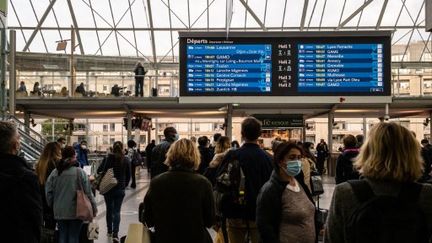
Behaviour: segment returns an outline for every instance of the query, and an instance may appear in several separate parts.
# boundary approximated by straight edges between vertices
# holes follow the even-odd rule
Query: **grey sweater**
[[[333,196],[325,228],[325,232],[324,243],[342,243],[347,242],[346,235],[346,228],[344,227],[352,213],[359,204],[352,190],[351,185],[346,182],[336,186]],[[419,197],[419,204],[424,213],[425,213],[429,232],[432,232],[432,186],[424,184]],[[373,181],[375,180],[366,179],[376,195],[398,196],[400,190],[401,184],[395,182]]]

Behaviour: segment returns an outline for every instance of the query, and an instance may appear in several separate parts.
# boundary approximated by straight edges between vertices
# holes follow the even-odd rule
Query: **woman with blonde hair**
[[[420,145],[409,130],[395,123],[379,123],[373,127],[366,142],[362,147],[354,165],[364,179],[345,182],[336,186],[330,208],[325,233],[325,242],[337,243],[350,242],[429,242],[432,232],[432,186],[415,183],[422,176],[423,162],[420,156]]]
[[[38,179],[41,190],[41,194],[43,203],[43,215],[44,227],[50,229],[55,229],[56,223],[54,217],[54,213],[52,208],[48,206],[47,201],[45,195],[45,185],[48,178],[51,173],[56,167],[57,162],[61,160],[62,157],[61,152],[61,145],[57,142],[50,142],[45,146],[43,151],[36,165],[35,169]]]
[[[215,210],[211,184],[205,177],[193,172],[198,168],[200,161],[200,155],[198,149],[194,143],[187,139],[180,139],[171,145],[167,154],[165,164],[169,166],[169,171],[163,173],[151,180],[149,188],[144,199],[144,207],[143,218],[147,226],[155,228],[155,236],[151,243],[179,242],[200,243],[208,243],[213,242],[206,227],[211,227],[215,219]]]

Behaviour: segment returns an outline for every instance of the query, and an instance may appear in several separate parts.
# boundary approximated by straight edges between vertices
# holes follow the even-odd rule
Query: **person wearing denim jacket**
[[[93,209],[94,217],[97,213],[97,206],[91,190],[90,184],[87,176],[83,170],[77,166],[75,150],[70,145],[62,151],[62,158],[48,178],[45,188],[46,197],[48,205],[54,209],[54,218],[58,221],[59,237],[59,243],[79,243],[79,235],[83,221],[76,217],[76,211],[77,203],[76,192],[78,188],[78,182],[82,185],[83,190],[90,201]]]

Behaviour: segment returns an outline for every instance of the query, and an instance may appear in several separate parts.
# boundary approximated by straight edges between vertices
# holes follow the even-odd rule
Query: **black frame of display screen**
[[[180,86],[180,96],[190,97],[199,96],[378,96],[391,96],[391,32],[387,31],[365,32],[359,31],[357,32],[231,32],[228,39],[225,32],[179,32],[179,36],[180,42],[179,46],[180,50],[180,72],[179,76]],[[297,61],[298,57],[293,56],[292,71],[293,69],[293,83],[296,85],[289,92],[279,92],[273,79],[277,76],[277,72],[272,65],[272,91],[268,93],[261,93],[257,92],[249,93],[223,92],[199,92],[195,93],[187,92],[187,83],[186,79],[187,67],[187,52],[186,47],[188,38],[207,40],[233,41],[233,44],[272,44],[272,63],[277,57],[274,48],[278,44],[284,44],[282,43],[292,44],[293,55],[298,55],[297,44],[383,44],[383,85],[384,91],[375,93],[367,92],[298,92],[298,65]]]

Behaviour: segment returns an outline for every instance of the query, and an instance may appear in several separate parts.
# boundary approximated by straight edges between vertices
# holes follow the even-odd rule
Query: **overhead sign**
[[[273,114],[257,114],[259,115],[254,115],[252,116],[261,121],[263,130],[264,129],[268,129],[273,128],[271,129],[289,128],[300,127],[304,127],[304,120],[302,115],[295,115]]]
[[[306,96],[343,97],[347,96],[390,97],[391,93],[390,79],[391,69],[391,55],[390,32],[283,32],[232,32],[228,39],[220,32],[203,33],[189,32],[180,34],[180,97],[206,96],[218,96],[238,97],[245,96],[272,96],[285,97]]]

